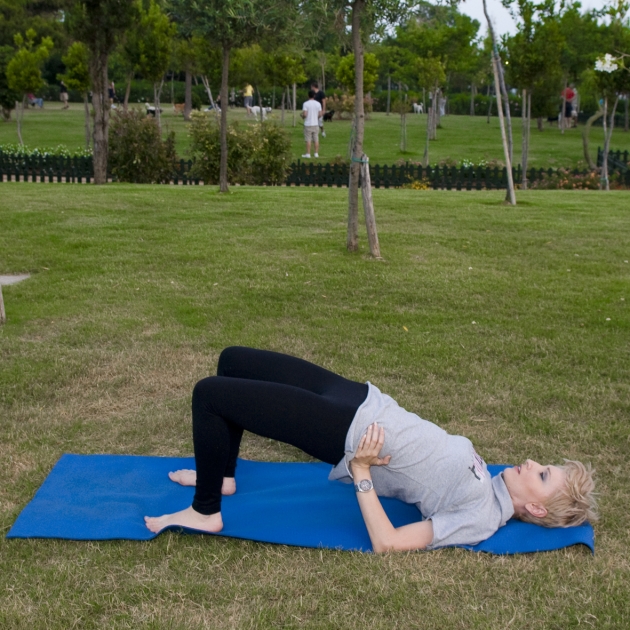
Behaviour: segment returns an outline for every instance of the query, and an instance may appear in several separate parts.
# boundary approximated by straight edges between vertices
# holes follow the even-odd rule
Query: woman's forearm
[[[395,536],[395,529],[384,510],[376,493],[373,488],[370,492],[357,492],[357,500],[375,553],[382,553],[392,549],[392,542]],[[364,479],[371,480],[370,469],[353,468],[355,484]]]
[[[431,521],[424,521],[398,528],[394,527],[388,517],[375,490],[367,492],[357,492],[357,498],[372,545],[374,553],[383,553],[389,551],[424,549],[433,541],[433,531]],[[359,466],[352,466],[355,484],[364,479],[371,479],[370,469]]]
[[[367,492],[358,492],[357,496],[360,508],[375,552],[380,553],[392,550],[412,550],[425,548],[433,541],[433,529],[431,521],[422,521],[398,528],[394,527],[386,514],[374,489]],[[366,433],[361,437],[355,455],[350,464],[355,483],[359,483],[363,480],[371,480],[371,466],[388,466],[391,460],[391,455],[380,457],[385,439],[384,429],[375,422],[367,428]]]

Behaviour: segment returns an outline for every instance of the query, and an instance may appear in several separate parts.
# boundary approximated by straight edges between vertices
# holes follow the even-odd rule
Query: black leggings
[[[343,458],[346,435],[358,408],[367,397],[368,389],[366,384],[351,381],[304,360],[278,353],[242,347],[228,347],[221,353],[216,376],[203,379],[196,384],[192,397],[193,437],[197,475],[196,491],[192,507],[201,514],[209,515],[220,511],[223,477],[234,477],[241,438],[244,430],[296,446],[309,455],[331,464],[336,464]]]

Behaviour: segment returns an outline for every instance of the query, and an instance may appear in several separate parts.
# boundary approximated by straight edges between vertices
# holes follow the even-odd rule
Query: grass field
[[[626,628],[630,625],[630,536],[628,531],[630,414],[630,226],[628,193],[520,192],[518,208],[501,206],[502,192],[456,193],[374,190],[383,263],[372,260],[363,252],[352,256],[345,251],[346,194],[343,190],[235,188],[225,197],[208,188],[2,184],[0,215],[0,274],[30,272],[31,280],[3,288],[8,321],[0,330],[0,525],[4,534],[63,452],[190,455],[190,392],[196,380],[213,372],[220,349],[234,343],[294,353],[358,380],[369,379],[409,409],[455,433],[468,435],[487,462],[516,463],[527,457],[559,463],[563,456],[592,462],[598,471],[602,518],[596,526],[596,555],[581,547],[527,556],[495,557],[456,549],[380,556],[285,547],[234,540],[166,533],[148,544],[125,541],[81,543],[47,540],[0,540],[0,627],[9,629],[128,628],[133,629],[262,628],[363,629]],[[301,460],[293,449],[246,435],[242,456],[256,459]]]
[[[504,161],[498,118],[493,117],[488,125],[485,117],[447,116],[442,119],[442,129],[438,129],[438,139],[430,144],[430,164],[446,158],[457,160],[467,159],[477,162],[482,159]],[[426,127],[426,116],[408,114],[407,119],[407,152],[400,152],[400,117],[396,115],[387,116],[383,113],[374,113],[366,123],[365,150],[373,164],[392,164],[399,160],[422,160]],[[56,103],[50,103],[42,110],[30,110],[26,113],[23,128],[23,138],[26,145],[32,147],[53,147],[62,143],[72,149],[84,148],[84,114],[81,105],[72,104],[70,110],[62,111]],[[567,130],[563,136],[557,128],[546,126],[543,132],[531,129],[530,167],[574,167],[584,160],[582,147],[581,128]],[[327,162],[338,156],[347,157],[350,134],[350,120],[335,121],[326,125],[327,138],[321,139],[320,161]],[[189,141],[183,117],[174,115],[169,105],[164,105],[163,128],[175,130],[177,151],[183,157],[187,157]],[[291,127],[292,114],[286,114],[285,125],[291,132],[293,158],[298,159],[305,151],[301,120],[298,116],[296,128]],[[0,144],[18,143],[15,120],[0,125]],[[630,149],[630,137],[621,130],[615,130],[612,142],[612,149]],[[514,121],[514,162],[520,164],[521,122],[519,117]],[[591,151],[595,156],[598,144],[603,146],[603,133],[601,127],[595,127],[591,134]],[[230,118],[255,124],[254,120],[246,117],[244,108],[229,111]],[[270,118],[279,122],[281,112],[275,111]]]

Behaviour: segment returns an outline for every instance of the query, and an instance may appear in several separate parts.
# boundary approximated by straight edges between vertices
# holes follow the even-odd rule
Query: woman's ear
[[[546,508],[542,504],[535,502],[525,504],[525,509],[533,516],[537,518],[544,518],[548,513]]]

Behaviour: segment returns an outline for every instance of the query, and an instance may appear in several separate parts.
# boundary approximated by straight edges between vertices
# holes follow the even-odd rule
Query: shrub
[[[430,180],[426,178],[423,178],[419,180],[413,180],[407,184],[403,184],[402,188],[406,189],[419,190],[431,190],[431,184]]]
[[[177,157],[174,146],[176,136],[172,131],[168,133],[166,140],[162,139],[160,130],[155,119],[147,116],[144,112],[135,110],[125,111],[120,109],[115,111],[109,130],[109,166],[111,174],[120,181],[135,183],[168,183],[176,170]]]
[[[600,185],[600,176],[596,171],[586,172],[573,172],[567,169],[559,168],[551,174],[543,173],[542,178],[531,181],[529,184],[530,189],[554,190],[561,189],[598,190]]]
[[[242,126],[237,123],[230,123],[227,130],[228,150],[228,181],[233,184],[270,185],[281,185],[285,180],[291,157],[291,141],[285,130],[271,121]],[[199,177],[207,184],[215,184],[219,182],[220,162],[220,139],[219,126],[214,115],[199,114],[193,114],[189,131],[191,138],[191,150],[195,160],[191,173],[192,177]]]
[[[58,156],[67,158],[78,157],[92,156],[92,149],[81,149],[71,152],[66,146],[61,144],[51,148],[30,148],[25,145],[13,144],[0,145],[0,152],[5,156],[11,156],[16,159],[22,157],[37,157]]]
[[[354,105],[355,95],[343,94],[339,96],[335,93],[327,98],[327,111],[334,110],[337,118],[341,119],[345,117],[352,118],[354,111]],[[364,98],[364,109],[366,116],[373,111],[373,103],[374,99],[366,95]]]

